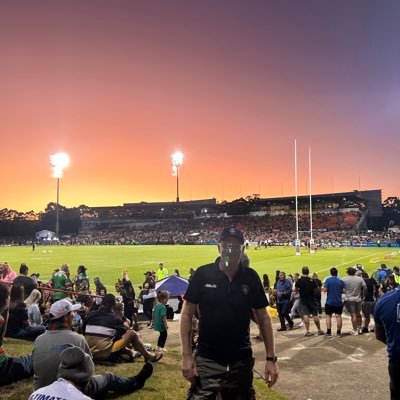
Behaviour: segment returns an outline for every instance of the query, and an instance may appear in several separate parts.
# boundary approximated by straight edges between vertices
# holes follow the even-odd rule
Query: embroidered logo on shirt
[[[203,287],[210,288],[217,288],[217,285],[215,284],[205,284],[205,286]]]
[[[242,284],[241,287],[241,293],[246,296],[247,295],[248,295],[250,290],[249,285]]]

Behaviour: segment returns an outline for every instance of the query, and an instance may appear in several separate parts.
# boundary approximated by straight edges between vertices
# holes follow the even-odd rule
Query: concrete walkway
[[[330,339],[324,336],[304,337],[304,327],[285,332],[276,332],[279,325],[277,318],[273,319],[277,354],[279,358],[280,376],[278,382],[274,388],[289,399],[301,400],[374,399],[389,399],[386,347],[376,340],[373,333],[356,336],[349,335],[351,324],[349,317],[343,315],[343,337]],[[253,349],[256,360],[255,369],[255,378],[264,377],[264,343],[252,339]],[[179,321],[169,322],[168,338],[166,347],[174,351],[179,351]],[[143,328],[140,332],[144,341],[155,345],[159,334],[141,324]],[[252,337],[257,335],[257,327],[252,323],[251,330]],[[321,329],[326,330],[325,317],[321,319]],[[311,331],[316,333],[316,329],[312,322]],[[333,327],[335,332],[335,320],[333,320]],[[295,327],[299,321],[295,320]]]

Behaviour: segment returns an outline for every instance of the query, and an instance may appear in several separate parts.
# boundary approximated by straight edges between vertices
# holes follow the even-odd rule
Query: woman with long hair
[[[38,336],[45,332],[45,327],[41,325],[31,326],[28,317],[28,312],[26,304],[24,302],[24,290],[23,286],[12,286],[10,296],[9,318],[6,333],[7,337],[34,341]]]
[[[42,297],[42,295],[40,291],[36,289],[34,289],[29,296],[25,299],[25,303],[27,307],[28,315],[28,319],[31,325],[42,325],[43,323],[43,319],[40,311],[39,304],[40,301]]]

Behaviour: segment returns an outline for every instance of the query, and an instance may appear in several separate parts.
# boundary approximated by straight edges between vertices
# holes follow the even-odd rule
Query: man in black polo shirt
[[[325,333],[321,330],[318,309],[318,305],[316,297],[317,292],[320,290],[316,281],[309,276],[309,268],[305,266],[302,269],[302,277],[297,280],[295,284],[295,291],[300,293],[300,299],[299,310],[303,318],[304,323],[306,331],[305,336],[312,336],[310,329],[310,323],[309,318],[312,314],[316,326],[318,330],[317,335],[322,335]]]
[[[215,399],[217,394],[221,393],[223,399],[255,399],[255,393],[252,384],[254,363],[249,335],[250,311],[254,309],[260,323],[260,328],[266,351],[265,378],[270,388],[277,380],[279,370],[276,361],[271,320],[266,310],[268,303],[258,274],[252,269],[243,267],[240,260],[244,249],[244,240],[242,232],[233,227],[224,229],[220,237],[218,249],[221,256],[213,263],[199,267],[190,282],[184,298],[185,302],[182,310],[180,331],[182,348],[182,372],[184,377],[192,383],[187,399]],[[199,333],[197,354],[193,356],[191,347],[192,319],[198,307],[199,314]]]

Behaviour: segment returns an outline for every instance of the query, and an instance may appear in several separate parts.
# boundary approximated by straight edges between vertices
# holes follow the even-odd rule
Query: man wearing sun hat
[[[184,298],[185,302],[182,310],[180,331],[182,350],[182,372],[184,377],[192,383],[187,399],[200,399],[213,398],[219,391],[223,399],[255,399],[253,384],[253,368],[254,364],[249,335],[249,329],[251,310],[254,309],[258,319],[266,351],[265,379],[270,387],[277,381],[279,371],[275,354],[273,333],[271,320],[266,310],[268,303],[260,278],[254,269],[243,267],[241,260],[244,249],[244,240],[243,233],[235,227],[230,227],[223,230],[219,238],[218,249],[220,255],[214,263],[199,267],[190,282]],[[193,356],[191,347],[192,319],[198,308],[200,317],[198,346],[197,353]]]
[[[60,364],[58,370],[58,379],[49,385],[42,387],[31,394],[28,400],[47,399],[89,400],[91,400],[91,398],[83,394],[83,391],[93,374],[94,370],[94,364],[90,356],[78,347],[74,346],[66,349],[60,354]]]

